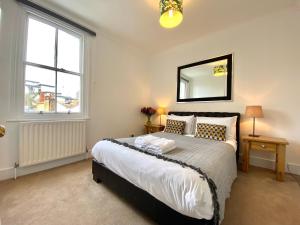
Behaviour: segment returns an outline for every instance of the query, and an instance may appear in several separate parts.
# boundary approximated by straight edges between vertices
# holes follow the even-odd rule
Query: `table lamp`
[[[166,115],[166,108],[161,108],[163,107],[157,109],[157,113],[160,117],[160,127],[161,125],[161,117],[162,115]]]
[[[255,119],[258,118],[262,118],[264,117],[263,113],[262,106],[246,106],[246,114],[245,112],[246,117],[252,117],[253,119],[253,133],[251,134],[249,134],[249,136],[254,137],[259,137],[259,135],[256,135],[255,132]]]

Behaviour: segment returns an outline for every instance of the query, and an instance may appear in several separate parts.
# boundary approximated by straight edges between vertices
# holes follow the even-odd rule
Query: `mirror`
[[[210,101],[231,100],[232,78],[232,54],[227,55],[190,64],[184,66],[178,67],[177,88],[177,102],[204,101]]]

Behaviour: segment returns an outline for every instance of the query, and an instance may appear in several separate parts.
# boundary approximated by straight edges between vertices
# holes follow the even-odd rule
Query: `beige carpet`
[[[85,161],[19,178],[15,181],[12,180],[0,182],[0,216],[2,221],[2,225],[117,225],[142,225],[155,224],[148,219],[144,217],[137,211],[119,199],[102,185],[97,184],[92,180],[91,171],[91,161]],[[287,175],[285,183],[278,182],[274,180],[274,175],[272,171],[252,167],[247,175],[240,172],[232,188],[231,198],[227,201],[225,218],[222,225],[291,225],[300,224],[300,189],[298,184],[292,176]]]

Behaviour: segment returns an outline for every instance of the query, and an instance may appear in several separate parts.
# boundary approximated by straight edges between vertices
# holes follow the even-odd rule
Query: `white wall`
[[[8,172],[11,176],[11,172],[7,169],[13,167],[15,160],[14,160],[17,156],[17,145],[15,141],[17,138],[17,134],[15,125],[6,123],[9,116],[10,108],[11,104],[14,104],[10,100],[11,93],[11,89],[13,81],[11,78],[13,73],[15,73],[15,69],[14,65],[15,61],[15,52],[14,43],[16,40],[16,35],[15,31],[17,22],[16,8],[11,6],[9,1],[2,1],[1,4],[2,11],[1,16],[0,50],[0,123],[5,125],[7,128],[7,135],[3,138],[0,139],[0,180],[2,173],[5,179]]]
[[[299,24],[300,18],[300,9],[290,9],[266,16],[204,37],[198,40],[181,45],[153,56],[149,69],[151,73],[151,85],[153,105],[166,106],[171,110],[188,111],[224,111],[244,113],[245,105],[262,104],[266,118],[257,120],[257,133],[287,138],[290,143],[287,149],[287,159],[292,170],[300,169],[293,164],[300,166],[300,106],[299,102],[300,90],[300,76],[298,67],[300,56],[300,28]],[[177,66],[223,55],[234,53],[234,61],[233,101],[229,102],[193,103],[176,104],[176,76]],[[267,159],[273,159],[269,154],[257,154],[252,159],[252,163],[269,164]],[[246,134],[251,132],[251,120],[243,119],[241,125],[242,133]]]
[[[145,63],[146,63],[145,55],[137,49],[110,35],[103,34],[100,30],[93,28],[97,33],[97,37],[91,39],[90,65],[90,83],[89,92],[90,118],[87,122],[87,129],[88,137],[87,144],[90,149],[97,140],[106,137],[124,137],[133,134],[138,134],[142,133],[144,120],[139,111],[141,106],[146,105],[149,98],[149,90]],[[4,124],[7,128],[7,135],[0,139],[0,180],[12,177],[14,163],[18,161],[18,123],[6,121],[13,119],[11,115],[11,109],[16,110],[16,106],[12,97],[12,91],[15,85],[14,75],[18,73],[16,69],[16,64],[17,52],[16,45],[18,37],[20,34],[19,19],[20,8],[16,2],[12,0],[3,0],[1,5],[2,11],[0,43],[0,124]],[[85,156],[62,160],[24,169],[20,168],[19,173],[20,175],[49,168],[82,159]],[[57,8],[52,8],[60,13],[71,18],[85,26],[86,22]]]
[[[143,125],[145,118],[140,112],[141,106],[146,106],[149,101],[150,90],[149,89],[149,82],[146,70],[146,64],[145,56],[135,48],[120,43],[120,42],[111,40],[103,36],[101,36],[95,40],[93,48],[94,52],[93,56],[93,76],[90,89],[90,119],[88,122],[88,147],[91,148],[100,138],[107,137],[128,137],[132,134],[136,135],[143,133]]]

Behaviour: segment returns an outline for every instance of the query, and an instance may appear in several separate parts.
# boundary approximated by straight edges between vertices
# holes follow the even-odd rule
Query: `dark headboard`
[[[224,112],[179,112],[171,111],[167,114],[172,114],[180,116],[186,116],[193,115],[196,117],[230,117],[237,116],[236,133],[237,148],[236,155],[237,163],[239,159],[240,147],[240,113]]]

